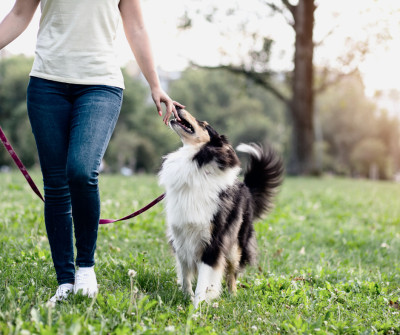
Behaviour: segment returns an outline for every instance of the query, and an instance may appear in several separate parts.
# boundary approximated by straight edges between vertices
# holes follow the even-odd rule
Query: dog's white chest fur
[[[166,156],[166,159],[159,174],[159,182],[166,190],[165,206],[168,226],[168,234],[173,244],[175,251],[186,259],[189,266],[198,261],[199,254],[204,246],[211,238],[211,221],[218,210],[219,196],[221,191],[234,184],[237,176],[240,171],[239,167],[228,169],[222,171],[213,163],[200,167],[192,160],[199,148],[194,146],[184,146],[176,151]]]

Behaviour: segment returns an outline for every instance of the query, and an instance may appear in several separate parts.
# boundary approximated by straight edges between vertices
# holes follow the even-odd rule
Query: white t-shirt
[[[114,52],[114,44],[117,28],[120,21],[119,0],[41,0],[41,16],[34,62],[30,75],[37,77],[66,83],[77,84],[109,85],[124,88],[123,77]]]

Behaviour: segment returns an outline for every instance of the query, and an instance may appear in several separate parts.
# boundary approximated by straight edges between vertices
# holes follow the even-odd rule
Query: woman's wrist
[[[148,78],[146,78],[149,85],[151,91],[156,91],[161,89],[161,85],[157,72],[154,70],[155,71],[151,71],[153,72],[146,77]]]

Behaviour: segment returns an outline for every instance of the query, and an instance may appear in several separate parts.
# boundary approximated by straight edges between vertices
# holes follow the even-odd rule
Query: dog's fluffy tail
[[[244,152],[250,155],[250,161],[244,176],[244,182],[251,192],[253,200],[254,217],[260,217],[265,212],[272,208],[272,199],[283,180],[284,166],[281,158],[273,149],[269,147],[265,150],[259,145],[252,143],[250,144],[240,144],[237,148],[238,151]]]

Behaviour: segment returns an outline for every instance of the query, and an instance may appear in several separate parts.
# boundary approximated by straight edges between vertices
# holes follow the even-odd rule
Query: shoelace
[[[86,272],[78,271],[76,275],[76,282],[81,283],[86,283],[92,281],[94,277],[92,272]]]
[[[64,287],[66,286],[60,285],[62,286],[59,286],[57,290],[55,295],[57,299],[60,299],[65,298],[72,289],[70,288]]]

